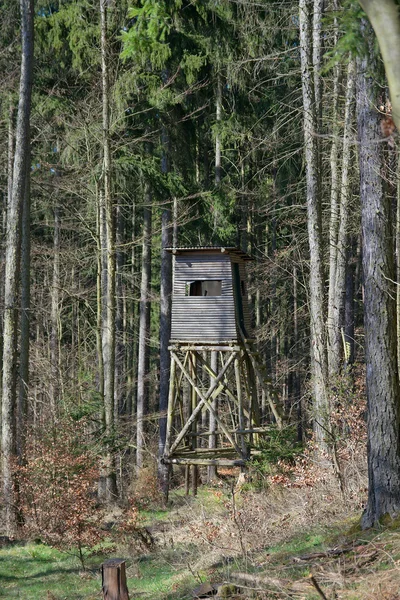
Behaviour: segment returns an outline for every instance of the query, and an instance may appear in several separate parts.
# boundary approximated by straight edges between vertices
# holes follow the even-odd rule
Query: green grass
[[[276,555],[291,555],[300,554],[317,551],[322,549],[322,546],[326,545],[325,535],[320,531],[309,533],[304,533],[297,536],[288,541],[272,547],[268,548],[268,553]]]
[[[163,521],[169,517],[170,511],[166,509],[147,509],[140,511],[140,516],[142,520],[143,525],[146,526],[153,525],[158,522]]]
[[[137,577],[128,579],[128,586],[131,597],[135,597],[139,595],[148,600],[152,599],[157,600],[172,598],[177,599],[187,597],[187,591],[198,585],[193,575],[188,572],[185,565],[174,566],[172,560],[168,560],[168,557],[155,554],[143,557],[132,567],[128,568],[128,577],[131,570],[135,569]]]
[[[87,600],[99,598],[99,591],[101,587],[101,576],[99,571],[91,570],[86,573],[82,574],[78,558],[62,553],[41,544],[28,544],[22,547],[18,545],[0,549],[0,598],[17,598],[23,600],[36,600],[49,598],[75,600]],[[95,566],[100,566],[101,560]]]
[[[87,559],[87,570],[83,573],[78,558],[60,552],[42,544],[14,545],[0,550],[0,598],[27,600],[101,600],[101,578],[100,567],[105,557],[98,556]],[[172,562],[156,554],[145,556],[135,562],[127,560],[127,573],[128,587],[131,597],[142,596],[148,600],[159,600],[170,597],[176,599],[185,597],[186,591],[196,586],[196,580],[187,570],[186,565],[174,566]],[[182,596],[177,590],[181,590]]]

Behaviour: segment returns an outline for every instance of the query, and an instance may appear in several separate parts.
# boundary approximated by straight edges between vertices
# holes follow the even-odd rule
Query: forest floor
[[[286,488],[278,484],[260,492],[249,489],[234,489],[234,479],[221,481],[213,487],[200,487],[198,497],[185,497],[181,489],[171,493],[171,505],[166,511],[155,508],[142,511],[142,524],[154,538],[155,548],[151,551],[140,550],[135,542],[128,538],[112,555],[126,558],[130,599],[141,598],[148,600],[175,600],[212,596],[214,588],[219,588],[219,597],[245,598],[250,596],[258,598],[310,600],[320,598],[354,600],[400,600],[400,531],[397,521],[379,529],[362,532],[359,526],[361,509],[353,494],[343,499],[333,478],[308,488]],[[87,569],[83,571],[76,557],[61,553],[40,543],[3,544],[0,550],[0,598],[18,598],[22,600],[93,600],[101,598],[101,578],[99,567],[108,554],[87,557]]]

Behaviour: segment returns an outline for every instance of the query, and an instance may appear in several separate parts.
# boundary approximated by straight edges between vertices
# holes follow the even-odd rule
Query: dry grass
[[[259,598],[273,598],[316,599],[320,597],[309,577],[312,573],[328,599],[400,600],[400,533],[395,529],[362,533],[357,525],[361,513],[360,505],[365,498],[366,482],[362,469],[356,469],[356,478],[346,486],[346,497],[342,498],[336,478],[327,472],[313,487],[291,488],[275,485],[262,492],[249,491],[233,492],[234,485],[223,484],[212,488],[200,488],[198,498],[185,497],[179,492],[173,498],[173,507],[166,519],[152,527],[152,532],[157,541],[160,554],[180,573],[188,573],[200,581],[234,581],[244,593],[252,594]]]
[[[313,487],[291,488],[274,485],[261,492],[249,491],[234,493],[229,486],[203,488],[198,498],[177,496],[178,506],[169,513],[169,523],[165,522],[160,530],[154,532],[161,543],[165,543],[166,538],[172,539],[175,544],[195,543],[199,551],[233,557],[243,555],[244,552],[249,555],[264,548],[283,543],[305,532],[319,528],[326,529],[355,515],[360,513],[359,507],[360,497],[354,502],[350,497],[343,500],[336,480],[328,474]]]

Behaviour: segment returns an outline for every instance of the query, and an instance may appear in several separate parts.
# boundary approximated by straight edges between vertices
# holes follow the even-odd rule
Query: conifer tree
[[[30,190],[27,181],[30,176],[29,152],[30,138],[30,121],[33,69],[34,32],[33,27],[33,0],[20,0],[22,52],[18,110],[15,141],[15,150],[11,196],[7,209],[6,254],[4,301],[3,362],[2,419],[2,474],[5,509],[5,526],[8,535],[14,535],[17,522],[15,495],[15,483],[13,469],[13,459],[16,455],[16,425],[15,420],[17,408],[16,400],[17,394],[17,373],[18,325],[18,302],[21,249],[21,218],[25,195]]]

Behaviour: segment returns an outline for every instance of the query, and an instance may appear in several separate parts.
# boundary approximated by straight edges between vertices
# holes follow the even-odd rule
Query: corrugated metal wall
[[[247,280],[245,262],[227,254],[217,253],[187,253],[175,256],[174,281],[172,308],[172,323],[171,338],[175,340],[202,341],[220,341],[237,340],[238,315],[236,315],[232,278],[233,279],[231,259],[239,264],[240,279],[245,282],[244,296],[242,294],[243,316],[247,335],[251,335],[251,321],[247,295]],[[188,283],[200,280],[221,280],[221,296],[185,296],[186,288]]]
[[[224,341],[237,339],[234,298],[233,299],[231,262],[229,255],[219,254],[185,254],[175,256],[174,285],[172,307],[172,321],[171,338],[177,340]],[[186,283],[197,280],[221,280],[221,296],[185,296]]]

